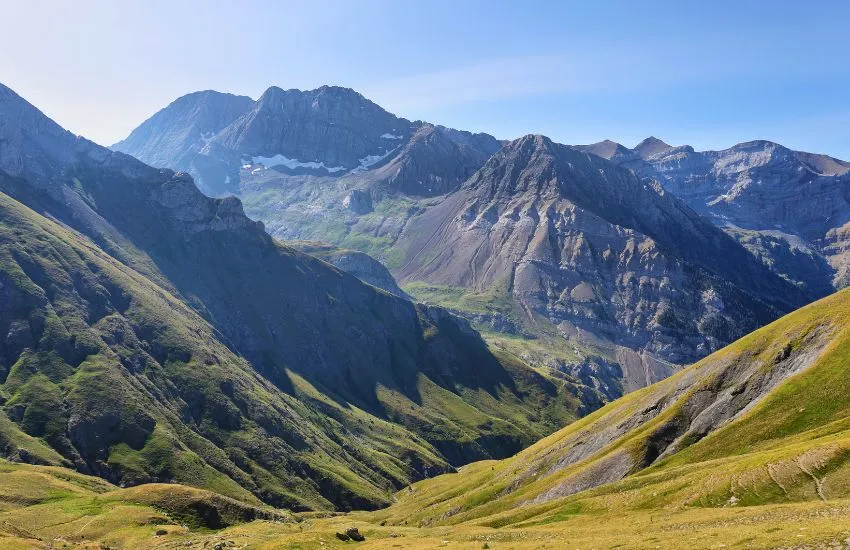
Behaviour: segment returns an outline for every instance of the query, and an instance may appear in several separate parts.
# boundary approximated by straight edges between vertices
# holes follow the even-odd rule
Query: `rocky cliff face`
[[[221,132],[213,141],[217,145],[247,156],[270,159],[280,156],[302,164],[317,163],[330,173],[352,170],[370,162],[372,157],[383,155],[411,135],[410,122],[392,115],[351,89],[336,87],[324,86],[314,91],[286,90],[272,86],[260,97],[251,110]],[[286,166],[285,160],[276,165],[274,160],[268,160],[265,167]]]
[[[376,171],[372,178],[376,182],[371,187],[379,194],[387,194],[402,193],[409,196],[426,197],[441,195],[454,191],[479,168],[502,146],[499,142],[486,134],[471,134],[423,123],[392,160]]]
[[[678,196],[695,210],[706,215],[719,226],[746,240],[751,248],[777,271],[807,290],[814,298],[846,284],[843,266],[847,258],[834,243],[838,229],[850,220],[850,177],[848,163],[822,155],[794,151],[766,140],[742,143],[721,151],[696,151],[690,146],[672,147],[651,137],[633,150],[620,146],[615,150],[604,142],[579,148],[602,156],[633,171],[640,176],[660,182],[666,190]],[[758,239],[771,242],[764,246],[757,244]]]
[[[403,280],[463,287],[478,291],[502,286],[527,314],[529,322],[536,316],[549,320],[568,338],[583,332],[608,343],[651,352],[670,362],[684,363],[713,350],[804,302],[802,294],[761,265],[741,246],[661,188],[643,182],[628,171],[599,158],[553,143],[543,136],[528,136],[511,143],[493,157],[458,191],[411,220],[398,241],[408,254],[396,274]]]
[[[179,98],[158,112],[133,131],[128,137],[112,146],[114,150],[127,153],[152,166],[180,170],[190,170],[192,166],[192,156],[198,153],[212,137],[250,109],[254,102],[251,98],[208,90],[189,94]]]

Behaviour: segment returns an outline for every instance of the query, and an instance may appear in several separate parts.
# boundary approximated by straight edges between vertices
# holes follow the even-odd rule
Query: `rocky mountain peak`
[[[715,349],[731,336],[749,330],[753,319],[767,319],[802,302],[800,294],[753,258],[744,248],[659,186],[640,179],[633,172],[596,155],[557,143],[542,135],[528,135],[504,145],[461,189],[411,222],[402,237],[409,255],[397,275],[403,280],[472,288],[477,291],[504,287],[523,311],[537,312],[569,335],[575,326],[604,339],[614,335],[616,343],[656,353],[670,361],[683,361],[698,356],[702,349]],[[746,320],[723,311],[726,303],[741,303],[747,310]],[[631,314],[638,308],[647,313],[638,317]],[[700,312],[693,316],[694,303]]]
[[[51,168],[70,162],[76,154],[77,136],[62,128],[39,110],[10,89],[0,84],[0,167],[10,175],[16,177],[26,175],[31,178],[39,179],[49,172]]]
[[[642,158],[646,159],[653,156],[671,151],[674,147],[653,136],[650,136],[639,143],[633,150],[636,153]]]
[[[615,157],[621,158],[633,156],[632,151],[620,144],[611,140],[607,139],[597,143],[586,145],[577,145],[572,148],[589,153],[610,160]]]
[[[212,147],[207,152],[222,151],[218,160],[229,165],[238,164],[238,158],[245,158],[269,168],[277,167],[318,170],[325,174],[340,174],[358,167],[368,167],[378,162],[410,135],[410,122],[392,115],[354,91],[346,88],[326,86],[315,90],[304,91],[293,89],[287,91],[272,86],[262,95],[251,110],[220,132],[211,143]]]
[[[556,153],[557,146],[551,139],[543,135],[537,134],[528,134],[505,144],[501,150],[489,160],[487,164],[494,165],[503,161],[503,159],[520,160],[528,162],[552,155]]]
[[[324,85],[316,89],[303,91],[296,89],[284,90],[276,86],[269,87],[256,102],[256,111],[287,111],[297,106],[307,106],[313,110],[327,113],[331,111],[349,111],[348,116],[356,117],[373,115],[377,112],[387,115],[392,116],[379,106],[367,99],[360,93],[350,88]],[[354,107],[366,111],[362,113],[354,112]]]
[[[251,108],[254,102],[250,97],[233,95],[210,90],[183,95],[156,113],[137,128],[125,139],[113,145],[111,149],[131,154],[140,160],[153,166],[180,169],[189,169],[191,165],[189,158],[208,144],[217,133]]]
[[[372,194],[377,197],[383,195],[385,190],[392,194],[399,191],[410,196],[432,196],[445,194],[455,190],[482,166],[501,146],[499,141],[487,134],[474,134],[422,122],[407,141],[395,139],[399,144],[391,152],[389,162],[377,168],[372,175]]]

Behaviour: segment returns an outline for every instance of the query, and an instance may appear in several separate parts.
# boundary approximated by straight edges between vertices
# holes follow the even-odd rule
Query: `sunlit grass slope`
[[[399,503],[375,515],[376,520],[408,525],[442,525],[468,523],[498,527],[543,524],[619,510],[670,510],[840,499],[850,495],[850,291],[843,291],[793,313],[753,333],[666,380],[626,396],[541,441],[510,459],[471,464],[459,473],[425,481],[398,495]]]
[[[628,548],[633,549],[680,548],[771,548],[782,547],[839,548],[850,535],[850,500],[816,501],[748,507],[692,508],[667,510],[643,509],[580,514],[569,512],[516,526],[497,528],[471,523],[448,526],[421,527],[382,525],[363,513],[325,517],[314,514],[296,516],[264,507],[248,505],[210,492],[178,485],[150,484],[123,490],[99,479],[75,473],[63,468],[0,463],[0,548],[197,548],[316,549],[362,546],[367,548],[548,549]],[[339,541],[335,534],[355,526],[366,538],[365,545]]]

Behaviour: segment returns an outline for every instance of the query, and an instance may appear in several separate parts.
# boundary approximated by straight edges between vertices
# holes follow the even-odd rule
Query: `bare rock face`
[[[354,189],[346,194],[342,202],[342,207],[345,209],[358,214],[365,214],[373,210],[371,195],[359,189]]]
[[[158,112],[138,127],[125,139],[113,145],[111,149],[132,155],[149,165],[162,168],[171,168],[177,170],[188,170],[191,166],[192,156],[202,149],[211,138],[241,115],[250,109],[254,102],[251,98],[207,90],[189,94],[179,98]]]
[[[0,103],[4,107],[0,119],[0,166],[9,175],[15,177],[26,175],[31,179],[41,182],[49,174],[64,163],[69,162],[76,156],[76,137],[48,118],[34,112],[30,105],[11,90],[0,83]]]
[[[251,110],[215,137],[214,141],[226,148],[246,155],[272,157],[278,154],[303,163],[316,162],[331,168],[340,166],[350,170],[359,166],[364,158],[393,146],[410,135],[410,123],[385,111],[356,92],[347,88],[324,86],[314,91],[286,90],[272,86],[262,95]]]
[[[841,227],[850,222],[850,163],[823,155],[794,151],[775,143],[763,140],[742,143],[721,151],[696,151],[690,146],[672,147],[654,138],[649,138],[633,149],[604,142],[577,148],[606,158],[635,172],[638,176],[660,182],[666,190],[678,196],[694,209],[737,238],[774,270],[806,290],[813,299],[847,284],[845,271],[846,255],[841,245],[835,245]]]
[[[707,353],[804,302],[802,294],[761,265],[741,246],[661,188],[641,181],[634,174],[599,158],[553,143],[543,136],[526,136],[504,147],[458,191],[410,222],[400,239],[410,254],[397,274],[402,280],[420,280],[481,291],[504,285],[523,309],[545,316],[566,334],[580,328],[617,345],[649,351],[672,362],[686,362]]]
[[[400,192],[406,195],[427,197],[445,194],[455,190],[486,162],[486,160],[502,146],[497,140],[486,134],[472,134],[424,123],[416,131],[398,154],[385,166],[376,171],[374,179],[381,184],[379,188],[383,193],[395,193]]]
[[[645,174],[658,177],[667,190],[681,197],[698,210],[745,228],[783,228],[804,236],[822,235],[824,220],[829,218],[840,225],[850,220],[850,209],[845,198],[847,182],[838,176],[821,174],[803,161],[798,153],[774,143],[763,141],[755,141],[738,145],[723,151],[696,152],[689,149],[670,149],[647,159],[653,169]]]
[[[195,233],[203,231],[231,231],[246,228],[258,228],[262,231],[262,224],[251,220],[245,216],[241,202],[238,198],[232,196],[219,199],[213,199],[205,196],[198,190],[190,176],[180,171],[154,191],[152,195],[152,200],[172,212],[172,219],[181,223],[186,232]]]

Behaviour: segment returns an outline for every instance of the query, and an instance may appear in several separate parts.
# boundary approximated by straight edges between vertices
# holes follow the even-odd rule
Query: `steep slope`
[[[208,90],[188,94],[179,98],[144,122],[125,139],[112,146],[114,150],[127,153],[152,166],[189,171],[192,167],[192,156],[202,149],[212,137],[251,108],[254,102],[251,98]]]
[[[439,309],[413,305],[271,239],[260,224],[245,217],[237,198],[213,199],[201,195],[188,175],[151,167],[67,133],[10,90],[0,87],[0,189],[2,196],[3,301],[0,305],[0,332],[8,335],[1,347],[3,411],[12,421],[1,425],[7,453],[24,460],[66,463],[122,483],[177,480],[231,494],[299,508],[368,507],[385,504],[390,488],[480,457],[509,454],[568,421],[582,405],[577,382],[544,378],[511,357],[496,358],[470,327]]]
[[[357,277],[362,281],[400,297],[409,298],[399,286],[387,268],[382,264],[365,253],[358,251],[338,248],[326,243],[311,241],[287,241],[288,245],[300,251],[325,261],[338,268]]]
[[[423,123],[415,132],[397,155],[384,166],[376,170],[373,179],[384,187],[385,193],[399,192],[412,196],[430,196],[443,195],[456,189],[485,163],[487,159],[501,147],[500,143],[487,134],[472,134]]]
[[[704,214],[743,243],[773,269],[805,289],[813,296],[819,297],[845,285],[847,275],[846,242],[843,228],[850,220],[850,164],[824,155],[794,151],[775,143],[762,140],[739,144],[721,151],[696,151],[690,146],[671,147],[653,138],[649,138],[632,150],[621,147],[616,154],[607,154],[611,148],[598,144],[579,148],[602,156],[633,171],[641,177],[657,180],[670,192],[680,197],[696,211]]]
[[[4,296],[0,325],[7,336],[2,346],[3,363],[0,375],[6,421],[0,431],[4,455],[31,462],[68,465],[122,483],[178,480],[247,500],[257,496],[278,505],[311,508],[361,506],[380,501],[381,487],[391,487],[373,472],[383,467],[401,476],[409,466],[376,460],[368,454],[381,450],[380,438],[402,442],[384,449],[386,456],[405,456],[419,445],[433,468],[447,467],[423,441],[407,440],[411,436],[384,423],[376,431],[385,433],[363,449],[346,447],[345,439],[363,437],[342,427],[370,420],[368,414],[353,414],[328,401],[324,413],[340,425],[322,424],[309,400],[327,399],[304,383],[301,392],[286,393],[258,376],[248,363],[221,344],[217,332],[173,296],[98,250],[90,241],[50,222],[0,193],[0,227],[2,231],[2,277]],[[42,440],[51,450],[33,446]]]
[[[804,296],[752,258],[741,246],[668,193],[644,183],[629,172],[595,156],[577,152],[541,136],[525,136],[502,149],[458,191],[411,220],[397,244],[407,254],[396,274],[402,282],[418,281],[479,292],[498,292],[517,305],[524,323],[550,322],[567,338],[602,341],[634,350],[648,351],[668,361],[682,363],[694,360],[804,302]]]
[[[399,503],[376,517],[385,521],[434,524],[472,521],[492,526],[543,523],[607,511],[662,509],[670,511],[692,508],[746,506],[758,504],[848,498],[850,491],[850,406],[844,381],[848,375],[850,292],[843,291],[793,313],[748,336],[666,380],[625,397],[527,449],[510,460],[472,464],[460,473],[417,484],[411,492],[401,492]]]

